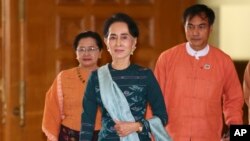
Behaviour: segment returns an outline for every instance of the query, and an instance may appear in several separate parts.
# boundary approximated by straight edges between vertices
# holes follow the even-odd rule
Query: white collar
[[[201,49],[203,50],[195,51],[190,45],[188,41],[186,44],[186,49],[187,53],[191,56],[194,56],[195,58],[195,59],[199,60],[199,56],[200,57],[207,55],[209,51],[209,45],[207,44],[205,48]]]

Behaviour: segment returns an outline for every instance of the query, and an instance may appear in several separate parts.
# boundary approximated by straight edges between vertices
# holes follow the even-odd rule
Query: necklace
[[[85,81],[82,76],[80,72],[80,68],[79,67],[75,70],[77,70],[77,73],[78,77],[83,84],[85,83]]]

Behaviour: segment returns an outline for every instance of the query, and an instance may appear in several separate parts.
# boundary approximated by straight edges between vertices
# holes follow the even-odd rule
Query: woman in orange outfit
[[[97,62],[101,55],[101,50],[103,47],[103,43],[101,38],[98,33],[90,31],[86,31],[81,33],[76,36],[74,42],[73,47],[75,51],[79,66],[66,70],[61,71],[57,76],[52,85],[46,94],[44,113],[42,125],[42,131],[47,135],[47,140],[52,141],[79,141],[79,133],[81,124],[82,102],[84,92],[87,82],[89,76],[92,71],[98,68]],[[101,127],[101,115],[98,111],[96,120],[94,137],[93,137],[92,141],[97,141],[97,136],[99,131]]]

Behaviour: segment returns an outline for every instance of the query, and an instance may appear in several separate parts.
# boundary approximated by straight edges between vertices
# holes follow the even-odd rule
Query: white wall
[[[202,3],[206,4],[215,10],[216,16],[216,21],[214,25],[214,30],[211,36],[210,40],[212,44],[214,44],[220,48],[228,54],[235,60],[249,60],[250,58],[250,0],[208,0],[210,1],[204,0],[198,0],[198,3]]]
[[[198,3],[202,3],[206,4],[210,6],[214,6],[229,5],[241,5],[250,4],[250,0],[197,0]]]

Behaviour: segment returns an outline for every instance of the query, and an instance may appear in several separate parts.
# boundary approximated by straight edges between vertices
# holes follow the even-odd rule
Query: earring
[[[135,48],[131,51],[130,55],[133,55],[134,50],[135,52],[136,46],[133,47]]]

